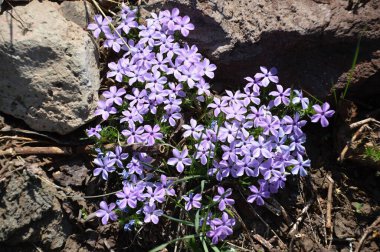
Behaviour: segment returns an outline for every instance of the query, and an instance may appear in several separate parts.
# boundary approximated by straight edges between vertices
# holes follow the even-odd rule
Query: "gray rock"
[[[258,0],[241,0],[237,1],[215,0],[178,0],[172,1],[150,0],[144,8],[149,11],[154,11],[176,7],[180,9],[182,15],[188,15],[195,25],[195,31],[191,32],[187,40],[191,43],[197,45],[201,51],[215,63],[218,68],[215,81],[217,89],[223,90],[228,85],[236,88],[236,84],[244,83],[243,77],[251,76],[258,71],[260,65],[269,66],[276,66],[279,70],[281,84],[301,86],[314,95],[325,96],[333,83],[345,72],[349,70],[354,55],[356,43],[360,33],[362,37],[361,57],[366,58],[380,45],[380,5],[378,0],[361,1],[333,0],[301,0],[297,1],[287,0],[276,1]]]
[[[88,24],[88,23],[93,22],[93,16],[95,15],[95,11],[90,3],[86,1],[80,1],[78,4],[78,1],[65,1],[60,4],[59,10],[66,19],[75,23],[84,29],[86,29]]]
[[[91,119],[98,99],[99,79],[98,58],[96,45],[84,27],[86,18],[86,13],[82,0],[62,5],[47,1],[34,1],[24,6],[18,6],[0,15],[0,90],[0,111],[24,120],[30,127],[36,130],[55,132],[62,134],[66,134],[81,126]]]
[[[0,224],[0,241],[8,245],[15,245],[21,243],[29,242],[33,243],[38,242],[42,244],[45,249],[52,250],[63,247],[66,239],[71,230],[69,223],[64,218],[59,201],[55,196],[58,194],[55,188],[43,182],[32,174],[25,170],[23,174],[19,175],[15,172],[8,181],[3,181],[0,185]]]

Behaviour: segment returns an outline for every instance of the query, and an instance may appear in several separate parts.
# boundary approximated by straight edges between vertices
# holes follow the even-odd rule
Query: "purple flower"
[[[186,94],[183,90],[183,86],[184,85],[180,84],[177,85],[171,82],[169,83],[168,84],[168,85],[170,89],[166,89],[166,91],[168,95],[168,96],[173,95],[175,95],[183,98],[187,95]]]
[[[134,193],[133,187],[129,185],[127,185],[123,187],[123,191],[121,192],[117,192],[116,195],[117,197],[121,199],[121,200],[118,201],[118,207],[121,209],[123,209],[127,207],[128,206],[131,208],[136,208],[137,204],[137,198],[135,194]]]
[[[97,137],[99,140],[101,137],[102,136],[98,133],[102,130],[101,125],[95,125],[97,126],[89,129],[86,129],[86,132],[89,138],[90,137],[94,136]]]
[[[255,79],[261,80],[260,85],[264,87],[266,87],[268,86],[270,82],[277,83],[278,83],[279,80],[277,76],[277,69],[274,67],[273,67],[268,71],[269,70],[265,67],[261,66],[260,69],[263,72],[255,74]]]
[[[259,173],[259,168],[260,162],[255,159],[253,159],[249,156],[247,155],[242,159],[244,160],[239,160],[236,162],[236,166],[238,166],[241,170],[241,172],[242,174],[236,174],[235,178],[236,177],[240,177],[238,175],[242,176],[243,174],[244,172],[247,176],[254,177],[258,177]],[[234,173],[235,168],[232,172]]]
[[[210,85],[207,83],[205,81],[202,77],[199,81],[195,86],[198,88],[197,93],[198,97],[197,98],[199,101],[204,102],[205,100],[204,96],[202,95],[209,96],[210,96],[211,93],[209,89],[210,89]]]
[[[178,172],[182,173],[184,169],[184,166],[190,166],[192,162],[191,158],[188,158],[188,150],[185,148],[184,150],[180,152],[179,150],[175,149],[173,149],[173,152],[174,158],[169,158],[169,160],[167,162],[168,164],[173,166],[176,165],[176,168]]]
[[[269,198],[270,196],[270,194],[266,189],[264,185],[260,185],[260,191],[257,187],[253,185],[249,187],[249,188],[252,193],[247,199],[247,201],[250,203],[254,203],[252,202],[256,201],[256,204],[260,206],[265,204],[263,203],[265,203],[263,198]]]
[[[175,21],[179,15],[179,9],[177,8],[173,8],[171,11],[171,13],[169,10],[163,11],[163,16],[161,20],[164,25],[165,23],[170,30],[175,30],[175,27],[176,21]]]
[[[145,133],[141,136],[146,139],[147,139],[148,146],[150,146],[154,145],[156,139],[161,139],[163,138],[163,134],[158,131],[160,131],[160,127],[158,125],[154,125],[153,129],[152,126],[148,125],[145,125],[144,128],[146,133]]]
[[[123,102],[121,96],[123,96],[126,92],[124,88],[117,89],[117,87],[116,86],[112,86],[109,91],[105,91],[102,95],[107,99],[106,102],[107,105],[110,106],[114,103],[120,106],[121,106]]]
[[[248,114],[246,118],[250,120],[253,120],[255,126],[257,127],[259,122],[261,121],[262,117],[263,117],[267,114],[266,113],[264,106],[261,106],[258,110],[256,107],[252,106],[250,106],[252,114]]]
[[[230,160],[234,162],[236,162],[238,158],[236,148],[236,142],[233,142],[229,145],[231,146],[223,145],[221,147],[223,151],[222,159],[227,161]]]
[[[124,37],[119,37],[120,32],[118,35],[115,31],[115,33],[106,33],[106,39],[104,42],[103,46],[106,48],[112,48],[116,53],[120,52],[121,49],[126,49],[128,48],[124,45],[128,42],[127,41]]]
[[[293,90],[295,94],[295,96],[292,101],[293,104],[296,104],[301,103],[303,109],[307,109],[309,106],[309,99],[307,97],[303,97],[302,91],[297,90]]]
[[[202,68],[203,68],[204,74],[205,75],[211,79],[214,78],[214,71],[216,70],[216,66],[215,64],[211,64],[209,59],[205,58],[201,64]]]
[[[139,159],[135,156],[133,156],[130,162],[129,162],[126,167],[130,170],[128,170],[129,174],[137,174],[141,175],[143,174],[143,170],[144,166],[141,163]]]
[[[131,231],[132,231],[135,224],[135,220],[130,220],[129,222],[124,225],[124,231],[130,232]]]
[[[147,192],[144,194],[143,195],[147,200],[149,205],[154,205],[154,201],[155,202],[163,203],[165,200],[165,191],[163,188],[157,187],[153,190],[153,188],[149,186],[146,187]]]
[[[277,193],[279,188],[284,188],[285,186],[286,178],[287,174],[285,173],[278,177],[272,177],[270,180],[270,192],[273,193]]]
[[[94,169],[93,174],[95,175],[93,176],[98,176],[101,172],[102,174],[102,178],[105,180],[109,179],[108,178],[108,173],[111,172],[115,171],[115,166],[114,168],[115,160],[111,159],[107,156],[106,157],[93,159],[95,160],[92,162],[98,166],[98,167]]]
[[[136,108],[132,108],[131,110],[124,111],[121,113],[125,116],[120,120],[120,123],[127,122],[128,122],[129,127],[133,127],[131,126],[134,125],[135,122],[143,123],[143,121],[144,121],[142,116]]]
[[[155,224],[156,224],[159,222],[159,218],[163,213],[163,211],[161,210],[156,210],[156,205],[148,205],[150,204],[143,206],[143,211],[145,215],[144,220],[145,223],[147,223],[151,222]]]
[[[289,97],[291,92],[290,88],[289,88],[284,91],[283,86],[281,85],[276,85],[277,89],[277,91],[273,91],[268,94],[275,97],[276,97],[274,101],[274,105],[277,106],[278,106],[282,103],[287,106],[288,104],[289,106],[290,101]]]
[[[95,38],[98,38],[101,32],[110,32],[109,25],[112,20],[113,19],[107,16],[103,19],[102,15],[95,15],[94,17],[95,23],[90,23],[87,28],[87,29],[92,31]]]
[[[244,79],[248,81],[248,82],[245,87],[244,89],[251,88],[252,86],[252,90],[256,92],[259,92],[260,90],[260,84],[261,84],[259,79],[255,78],[248,77],[244,78]]]
[[[222,100],[228,101],[231,106],[231,103],[240,104],[242,104],[242,99],[244,98],[244,94],[242,94],[239,90],[234,93],[232,91],[228,90],[225,91],[227,95],[228,96],[224,96],[223,95]]]
[[[208,161],[209,158],[213,158],[214,154],[215,153],[211,150],[210,152],[211,145],[207,142],[203,141],[199,144],[196,144],[195,146],[197,150],[196,154],[195,159],[200,159],[202,165],[206,165]]]
[[[229,219],[228,213],[224,212],[223,211],[222,218],[216,218],[208,222],[208,223],[210,227],[212,229],[205,234],[212,239],[212,243],[216,245],[219,241],[223,241],[227,236],[232,235],[233,231],[231,227],[235,225],[235,220],[233,219]]]
[[[144,134],[144,128],[141,126],[136,129],[136,128],[135,124],[131,124],[128,129],[126,129],[121,132],[127,139],[127,143],[130,144],[139,143],[143,142],[142,137],[143,132]]]
[[[102,218],[102,224],[105,225],[107,224],[109,219],[110,219],[113,221],[117,220],[117,218],[118,218],[116,214],[113,210],[116,206],[115,203],[112,203],[108,205],[105,201],[101,201],[100,204],[100,208],[102,209],[97,210],[95,214],[96,214],[97,217]]]
[[[173,181],[168,181],[166,176],[165,175],[161,175],[161,183],[158,183],[156,184],[158,188],[163,188],[165,191],[166,195],[171,196],[175,196],[175,191],[172,187]]]
[[[117,112],[116,108],[115,108],[110,105],[106,105],[108,104],[104,101],[98,101],[98,107],[94,114],[97,115],[95,116],[101,115],[103,120],[107,120],[110,114],[116,114]]]
[[[183,196],[183,199],[186,201],[185,208],[186,211],[190,211],[193,208],[201,208],[201,204],[200,202],[202,198],[201,194],[196,194],[190,193],[189,196]]]
[[[175,127],[176,125],[176,121],[181,119],[182,117],[181,113],[172,112],[168,111],[167,114],[164,115],[162,121],[163,122],[169,121],[170,126]]]
[[[131,94],[127,94],[126,93],[125,98],[130,101],[129,104],[129,106],[137,106],[137,107],[142,105],[147,99],[147,90],[144,89],[140,91],[138,88],[133,88]]]
[[[161,73],[158,71],[157,71],[152,74],[146,76],[145,79],[148,82],[146,86],[144,87],[148,89],[149,88],[155,86],[155,84],[159,84],[163,85],[167,83],[167,78],[165,76],[161,76]]]
[[[180,111],[181,109],[180,104],[181,106],[182,100],[180,99],[176,99],[175,95],[170,95],[163,103],[167,106],[164,106],[165,111],[169,112],[167,113],[172,113]]]
[[[190,24],[190,18],[187,16],[185,16],[182,18],[178,16],[178,17],[175,18],[176,25],[177,24],[175,28],[179,30],[180,30],[181,34],[185,37],[187,37],[189,33],[189,31],[194,30],[194,26],[191,22]]]
[[[230,124],[226,122],[224,124],[225,127],[220,127],[218,137],[220,141],[224,142],[227,140],[228,143],[232,143],[235,139],[237,137],[237,133],[239,129],[236,125],[237,124]]]
[[[157,41],[161,39],[162,35],[162,34],[154,29],[144,29],[146,30],[141,30],[139,34],[141,43],[147,44],[152,47],[154,47],[155,45],[159,45],[157,43]]]
[[[274,162],[273,163],[273,158],[269,158],[264,162],[261,163],[259,167],[259,169],[265,180],[268,180],[274,176],[276,177],[281,176],[282,172],[280,171],[282,167],[281,166],[277,166],[277,168]]]
[[[135,11],[132,11],[125,9],[130,7],[124,6],[123,6],[123,11],[121,15],[122,16],[122,20],[121,24],[117,27],[118,30],[122,30],[121,29],[127,34],[129,33],[131,28],[135,28],[138,27],[138,23],[135,20],[136,16],[135,15]]]
[[[198,134],[204,130],[204,126],[202,125],[197,125],[197,121],[193,119],[190,119],[190,125],[186,125],[186,124],[181,127],[187,130],[183,133],[183,137],[186,138],[192,135],[195,138],[197,135]]]
[[[248,88],[244,88],[244,92],[246,92],[243,94],[244,102],[243,102],[245,107],[249,105],[251,102],[255,104],[255,105],[259,105],[261,101],[258,97],[260,94],[260,90],[258,85],[254,85],[252,91]]]
[[[114,77],[117,82],[122,82],[123,80],[123,76],[125,72],[125,70],[123,67],[122,62],[123,62],[127,61],[124,59],[120,59],[117,64],[114,62],[110,62],[108,65],[108,66],[111,71],[108,71],[107,74],[107,78]]]
[[[252,142],[251,149],[251,154],[253,158],[258,158],[262,156],[268,158],[269,158],[272,156],[271,149],[271,141],[265,141],[264,137],[260,136],[259,135],[257,143],[256,141],[254,141]]]
[[[124,167],[122,161],[123,160],[127,159],[129,156],[129,154],[127,153],[123,153],[122,151],[122,147],[116,145],[115,152],[116,153],[110,152],[109,157],[110,158],[114,160],[116,164],[119,168],[123,168]]]
[[[131,87],[135,82],[144,82],[145,78],[144,79],[145,74],[146,76],[147,70],[141,67],[139,68],[138,69],[136,65],[135,67],[130,69],[130,71],[127,71],[125,74],[130,78],[128,83]]]
[[[201,76],[198,69],[194,66],[187,68],[187,67],[183,65],[184,66],[179,67],[179,69],[182,74],[180,75],[178,75],[178,80],[182,82],[186,82],[188,85],[190,89],[194,87],[196,82],[200,80]]]
[[[333,116],[335,112],[334,110],[329,110],[330,106],[326,101],[322,106],[322,107],[319,105],[314,105],[313,108],[315,110],[316,114],[315,114],[311,117],[311,121],[314,123],[318,122],[320,120],[322,127],[326,127],[330,124],[329,123],[327,119]]]
[[[219,186],[217,190],[219,195],[217,195],[213,197],[213,201],[215,202],[219,201],[219,205],[218,206],[220,211],[224,211],[227,205],[232,205],[236,202],[232,199],[228,198],[226,198],[232,194],[232,189],[230,188],[229,187],[226,191],[223,187]]]
[[[272,134],[272,135],[276,136],[281,125],[280,122],[279,118],[276,116],[267,115],[267,116],[262,117],[260,121],[256,124],[259,126],[263,128],[263,134],[266,135]]]
[[[217,180],[220,181],[229,176],[232,170],[234,165],[233,161],[229,160],[228,162],[225,160],[220,161],[219,163],[214,160],[214,164],[213,162],[214,167],[208,171],[208,173],[210,176],[216,173],[215,175]]]
[[[247,110],[246,108],[237,103],[233,103],[231,106],[225,107],[225,108],[221,110],[226,114],[226,118],[227,120],[231,119],[235,119],[239,121],[242,121],[245,117]]]
[[[153,62],[154,64],[152,68],[152,72],[154,73],[158,71],[159,70],[164,71],[162,72],[167,72],[168,70],[168,64],[170,61],[170,60],[167,56],[165,59],[165,56],[161,53],[157,53],[155,56],[155,61]]]
[[[302,127],[307,123],[306,120],[298,120],[300,119],[300,115],[297,113],[295,113],[294,118],[291,117],[286,115],[282,120],[283,129],[285,134],[289,134],[293,132],[297,135],[301,135],[302,133],[301,127]]]
[[[306,176],[307,174],[305,167],[310,167],[311,163],[310,165],[311,161],[309,160],[303,160],[303,156],[299,154],[297,154],[297,159],[292,159],[286,162],[286,165],[294,165],[294,166],[291,171],[293,175],[300,174],[300,176]]]

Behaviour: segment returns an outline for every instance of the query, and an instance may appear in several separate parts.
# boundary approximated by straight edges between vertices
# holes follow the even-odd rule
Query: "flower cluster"
[[[289,174],[305,176],[310,165],[304,145],[306,137],[302,129],[307,122],[304,117],[311,116],[312,123],[320,120],[323,127],[328,125],[327,119],[334,114],[327,103],[313,106],[308,98],[304,97],[301,90],[292,90],[279,84],[276,68],[261,67],[261,72],[246,78],[248,82],[242,91],[227,91],[224,96],[211,95],[209,81],[214,77],[215,65],[198,52],[198,48],[179,40],[181,36],[186,37],[195,28],[188,16],[181,16],[177,8],[154,13],[142,24],[138,23],[138,10],[122,4],[119,17],[113,19],[107,16],[95,15],[94,22],[88,26],[95,38],[103,38],[103,46],[113,51],[118,57],[118,61],[109,63],[107,77],[113,80],[115,84],[102,94],[103,98],[94,113],[103,119],[102,124],[87,130],[87,134],[102,143],[111,142],[117,146],[110,150],[101,145],[94,160],[94,175],[106,180],[111,176],[120,177],[121,190],[116,193],[115,203],[108,204],[103,200],[96,214],[105,224],[121,215],[126,220],[124,229],[130,232],[135,224],[150,223],[157,224],[165,212],[163,206],[176,199],[176,180],[185,182],[194,179],[202,179],[202,187],[188,188],[175,204],[181,206],[189,218],[194,218],[194,212],[206,219],[201,231],[215,244],[232,234],[236,219],[226,210],[235,204],[232,189],[222,187],[222,181],[229,180],[240,186],[249,184],[244,191],[249,193],[246,201],[260,205],[265,204],[265,200],[285,186],[286,178]],[[135,151],[126,154],[123,146],[138,145],[152,147],[159,144],[170,149],[158,158],[147,152]],[[211,197],[203,197],[204,186],[216,193]]]

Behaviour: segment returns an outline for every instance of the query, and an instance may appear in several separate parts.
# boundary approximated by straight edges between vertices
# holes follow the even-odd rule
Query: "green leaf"
[[[201,239],[204,251],[207,252],[209,252],[206,241],[205,237],[201,237]]]
[[[218,247],[211,243],[209,243],[210,246],[214,252],[221,252]]]
[[[169,216],[165,214],[162,215],[162,216],[168,219],[175,221],[179,223],[181,223],[188,226],[194,227],[194,223],[192,223],[192,222],[179,219]]]
[[[356,66],[359,53],[360,49],[361,35],[358,40],[355,52],[354,57],[351,68],[349,72],[347,82],[342,96],[342,100],[343,98],[344,100],[347,93],[349,87],[351,83],[352,77],[353,72]]]
[[[194,179],[203,178],[207,178],[207,176],[201,175],[190,175],[192,176],[187,176],[177,180],[173,181],[173,184],[176,184],[181,182],[190,180]]]
[[[200,217],[199,219],[200,213],[200,209],[198,209],[196,213],[194,222],[195,228],[195,232],[198,233],[199,229],[200,220],[199,222]]]
[[[189,235],[175,239],[172,240],[166,243],[162,244],[158,246],[153,249],[149,250],[149,252],[155,252],[160,251],[167,247],[169,245],[175,242],[180,240],[193,239],[197,236],[194,235]]]
[[[205,180],[202,180],[201,183],[201,193],[203,193],[205,184]]]

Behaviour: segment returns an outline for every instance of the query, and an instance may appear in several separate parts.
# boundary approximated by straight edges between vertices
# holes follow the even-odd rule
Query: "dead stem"
[[[363,120],[350,124],[350,129],[353,129],[359,127],[363,125],[371,122],[379,125],[380,127],[380,122],[376,120],[373,118],[368,118]]]
[[[327,202],[326,219],[326,228],[331,230],[329,231],[332,232],[332,223],[331,218],[332,204],[332,200],[333,190],[334,180],[328,175],[327,174],[328,184],[329,182],[328,189]]]
[[[376,220],[366,229],[361,238],[358,245],[357,246],[355,250],[355,252],[360,252],[360,250],[366,238],[371,231],[372,233],[372,231],[376,226],[380,224],[380,216],[378,216]]]
[[[307,212],[311,206],[314,202],[315,201],[315,197],[312,197],[306,204],[304,208],[302,210],[299,216],[296,220],[296,221],[291,228],[288,234],[290,237],[294,236],[296,231],[297,231],[300,224],[303,220]]]
[[[339,158],[338,156],[338,161],[341,162],[343,162],[346,154],[349,149],[349,145],[354,142],[359,135],[365,130],[363,129],[367,129],[370,127],[366,124],[364,124],[357,130],[351,139],[345,146],[341,152]]]

